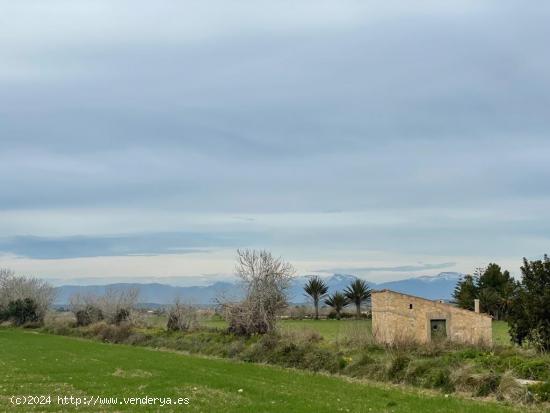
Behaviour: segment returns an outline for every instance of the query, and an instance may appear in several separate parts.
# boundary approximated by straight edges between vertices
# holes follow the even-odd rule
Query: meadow
[[[453,395],[446,395],[399,386],[387,385],[276,367],[235,361],[187,355],[179,353],[119,344],[109,344],[77,338],[51,335],[23,329],[0,328],[0,410],[13,412],[44,411],[146,411],[171,412],[175,411],[210,412],[384,412],[391,413],[424,412],[492,413],[519,411],[499,404],[466,400]],[[57,405],[57,396],[89,397],[117,397],[116,405],[88,406]],[[123,404],[125,398],[145,396],[163,398],[189,398],[189,405],[142,406]],[[51,395],[52,404],[13,407],[9,399],[15,395]]]
[[[476,399],[499,401],[503,405],[535,406],[540,409],[547,408],[549,399],[550,356],[536,353],[533,349],[516,347],[509,342],[506,323],[496,321],[493,325],[495,344],[489,347],[470,346],[449,342],[433,343],[429,345],[401,344],[397,347],[388,347],[375,343],[372,336],[370,320],[336,320],[286,319],[280,320],[274,333],[263,335],[240,336],[229,333],[225,322],[216,316],[203,318],[199,325],[187,331],[170,331],[166,329],[166,317],[149,313],[138,322],[118,326],[100,322],[78,328],[64,314],[61,319],[47,318],[45,326],[38,331],[111,343],[126,344],[153,349],[182,352],[189,355],[230,359],[234,361],[275,366],[369,381],[387,385],[397,385]],[[534,380],[527,386],[517,380]]]

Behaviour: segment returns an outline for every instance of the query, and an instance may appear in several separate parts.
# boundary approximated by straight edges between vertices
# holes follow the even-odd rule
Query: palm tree
[[[361,304],[365,301],[371,297],[371,290],[368,285],[365,281],[357,278],[347,287],[344,293],[349,300],[355,304],[356,308],[356,317],[360,319],[361,313]]]
[[[303,288],[305,292],[313,301],[315,309],[315,319],[319,319],[319,302],[326,294],[328,290],[328,287],[324,280],[317,276],[315,276],[310,278]]]
[[[325,304],[333,308],[336,313],[337,320],[341,318],[340,314],[343,308],[349,304],[349,299],[343,293],[339,292],[335,292],[334,294],[328,296],[328,298],[324,300]]]

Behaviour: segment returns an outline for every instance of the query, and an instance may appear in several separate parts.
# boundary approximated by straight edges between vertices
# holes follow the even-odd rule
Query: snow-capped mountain
[[[140,302],[163,304],[169,304],[177,297],[192,303],[206,305],[212,305],[220,295],[238,298],[240,294],[239,286],[233,282],[217,282],[207,286],[188,286],[184,287],[155,283],[144,284],[134,283],[122,283],[116,284],[83,286],[79,285],[65,285],[57,288],[57,304],[63,305],[68,303],[71,296],[75,294],[87,294],[102,295],[109,287],[117,290],[129,288],[138,288],[140,292]],[[434,276],[424,276],[377,284],[367,281],[370,287],[376,290],[387,289],[431,299],[450,299],[457,282],[463,274],[452,272],[444,272]],[[348,274],[334,274],[324,278],[329,288],[330,295],[336,291],[342,291],[358,277]],[[302,289],[310,276],[301,276],[294,279],[289,290],[289,297],[291,302],[296,304],[309,302]]]
[[[443,272],[435,276],[424,276],[396,281],[382,283],[375,285],[375,289],[388,289],[429,299],[441,299],[450,300],[454,289],[457,283],[463,274],[455,272]]]

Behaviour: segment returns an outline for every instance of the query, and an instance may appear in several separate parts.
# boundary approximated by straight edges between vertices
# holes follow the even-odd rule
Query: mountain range
[[[71,297],[77,294],[102,296],[108,289],[117,290],[124,290],[134,288],[139,289],[140,293],[139,299],[141,303],[158,304],[170,304],[177,298],[189,303],[199,305],[213,305],[218,297],[224,297],[230,299],[238,299],[242,293],[237,282],[225,281],[219,281],[210,285],[204,286],[179,286],[157,283],[119,283],[99,285],[62,285],[56,288],[57,294],[56,305],[68,305]],[[376,290],[387,289],[430,299],[442,299],[447,300],[451,299],[454,287],[463,274],[455,272],[443,272],[435,276],[425,276],[381,283],[367,282],[371,288]],[[325,278],[330,293],[343,290],[357,277],[349,274],[334,274]],[[303,291],[303,287],[309,276],[301,276],[294,279],[289,290],[289,298],[292,303],[300,304],[308,301]]]

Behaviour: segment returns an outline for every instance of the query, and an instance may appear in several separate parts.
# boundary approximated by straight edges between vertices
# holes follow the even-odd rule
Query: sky
[[[518,275],[522,257],[539,258],[550,251],[550,54],[548,50],[550,5],[543,2],[497,1],[199,1],[10,1],[0,0],[0,265],[24,274],[53,279],[102,278],[135,280],[180,277],[215,279],[233,274],[236,248],[263,248],[291,262],[299,274],[352,273],[376,282],[451,271],[467,273],[494,261]]]

